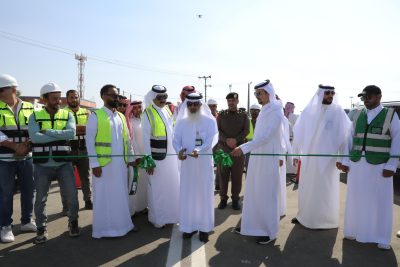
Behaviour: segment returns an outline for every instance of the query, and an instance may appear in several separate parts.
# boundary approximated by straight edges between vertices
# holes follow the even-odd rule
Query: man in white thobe
[[[276,101],[274,88],[270,82],[267,80],[255,86],[255,95],[258,101],[262,106],[261,111],[257,119],[257,125],[255,128],[253,140],[241,145],[233,150],[231,154],[234,156],[239,156],[245,153],[251,152],[247,174],[246,185],[242,215],[241,227],[235,230],[243,235],[258,236],[257,244],[267,244],[276,239],[279,227],[280,209],[280,175],[279,168],[281,162],[279,156],[272,156],[258,155],[263,153],[274,154],[282,154],[282,148],[281,142],[283,131],[282,127],[283,115],[282,106]]]
[[[127,106],[125,117],[126,115],[127,125],[130,133],[131,143],[134,154],[139,156],[134,156],[140,158],[140,156],[144,154],[143,139],[142,123],[141,119],[142,109],[142,101],[133,101]],[[138,178],[136,192],[129,196],[130,212],[131,216],[139,212],[143,213],[147,213],[147,208],[148,204],[147,197],[148,176],[145,169],[139,168],[138,171]]]
[[[168,97],[166,87],[159,85],[154,85],[144,98],[145,111],[142,115],[142,122],[144,149],[144,153],[152,156],[155,161],[156,167],[147,171],[149,175],[148,192],[148,204],[149,208],[148,219],[156,228],[162,228],[166,224],[177,223],[179,219],[179,180],[178,159],[172,144],[173,130],[174,123],[172,113],[166,105],[166,100]]]
[[[192,93],[187,96],[178,116],[176,126],[174,130],[174,136],[173,143],[175,150],[179,153],[178,158],[182,161],[180,173],[180,210],[179,229],[183,234],[183,238],[189,238],[200,230],[199,238],[201,242],[208,242],[208,233],[212,231],[214,227],[214,194],[213,185],[214,177],[212,151],[213,146],[217,143],[218,137],[218,130],[216,121],[212,115],[210,109],[201,101],[202,95],[198,93]]]
[[[101,158],[89,157],[90,163],[94,177],[93,180],[93,228],[92,237],[96,238],[125,236],[130,230],[135,230],[129,213],[128,192],[127,184],[128,178],[128,172],[126,158],[133,153],[130,151],[129,133],[124,139],[124,126],[127,132],[127,128],[124,116],[116,110],[118,102],[118,92],[115,86],[111,85],[105,85],[100,92],[104,105],[100,111],[96,111],[90,115],[87,125],[87,149],[89,155],[97,155],[96,148],[100,145],[96,140],[96,136],[106,129],[98,128],[100,113],[106,113],[111,129],[111,162],[102,167]],[[126,137],[127,145],[123,143]]]
[[[351,126],[351,123],[343,109],[337,102],[337,98],[334,97],[335,93],[334,87],[330,86],[319,85],[316,93],[299,117],[294,126],[294,132],[293,149],[295,153],[304,154],[314,154],[335,155],[344,153]],[[339,224],[339,220],[340,174],[335,165],[338,160],[333,156],[318,156],[316,157],[306,156],[301,157],[301,163],[298,196],[298,212],[296,217],[292,219],[292,223],[299,223],[308,228],[315,229],[324,229],[337,228]]]
[[[344,235],[346,239],[354,240],[364,243],[368,242],[377,243],[379,248],[383,250],[389,250],[392,235],[393,217],[393,175],[396,170],[399,158],[389,156],[398,156],[400,152],[400,123],[399,118],[394,109],[383,107],[380,102],[382,95],[381,89],[374,85],[367,86],[359,96],[364,103],[365,108],[358,110],[354,117],[352,133],[349,139],[348,146],[351,157],[343,160],[341,167],[343,171],[348,172],[347,187],[347,194],[344,225]]]
[[[291,166],[293,160],[291,156],[280,156],[280,160],[281,159],[283,164],[281,165],[280,166],[280,188],[281,192],[280,211],[280,216],[285,216],[286,214],[287,203],[286,198],[287,193],[286,192],[286,182],[287,166],[289,165]],[[282,121],[283,133],[281,141],[282,149],[282,153],[285,154],[290,154],[292,153],[292,149],[290,141],[290,128],[288,119],[284,116]],[[281,104],[283,109],[283,105],[281,99],[276,94],[276,98],[279,104]]]

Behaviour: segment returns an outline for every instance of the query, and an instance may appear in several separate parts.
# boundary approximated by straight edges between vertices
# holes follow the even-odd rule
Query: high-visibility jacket
[[[56,113],[52,119],[50,115],[45,108],[41,109],[41,110],[33,112],[33,115],[37,124],[38,124],[41,130],[53,129],[54,130],[65,130],[68,121],[69,112],[63,109],[59,109]],[[33,156],[50,156],[50,150],[53,156],[69,156],[71,151],[69,140],[60,140],[47,143],[33,143],[32,148]],[[48,162],[48,158],[34,158],[32,163],[44,163]],[[57,162],[64,162],[72,160],[68,158],[59,157],[57,158],[52,158]]]
[[[16,120],[15,115],[11,108],[7,104],[0,100],[0,130],[8,137],[8,141],[19,143],[25,142],[29,139],[28,128],[28,123],[30,115],[33,113],[34,109],[32,103],[22,101],[21,107],[18,112],[17,116],[19,121]],[[3,157],[12,157],[15,152],[14,150],[0,145],[0,155]]]
[[[381,112],[368,124],[366,108],[357,112],[354,119],[355,127],[353,142],[353,146],[350,159],[354,162],[359,161],[364,150],[366,161],[371,164],[380,164],[385,163],[389,160],[390,156],[391,139],[390,130],[391,121],[392,121],[394,113],[394,109],[390,108],[383,108]]]
[[[85,125],[87,124],[88,116],[88,110],[80,107],[77,112],[72,111],[69,107],[65,107],[65,110],[69,111],[74,117],[76,125]],[[78,133],[77,133],[73,140],[70,141],[72,151],[76,151],[78,150],[82,151],[86,151],[86,144],[85,135],[78,135]]]
[[[98,161],[101,167],[104,167],[112,161],[112,132],[110,119],[107,113],[104,109],[99,109],[94,112],[97,117],[97,131],[95,141],[95,148],[97,156]],[[122,120],[123,128],[124,159],[128,164],[129,134],[125,117],[122,113],[118,112],[118,114]]]
[[[166,126],[160,115],[157,110],[153,105],[152,105],[145,109],[145,112],[149,121],[151,128],[150,144],[152,157],[156,160],[161,160],[165,159],[167,152],[167,131]],[[171,112],[168,107],[164,107],[164,108],[171,119],[173,120],[173,116]]]
[[[247,141],[251,141],[253,139],[254,135],[254,126],[251,119],[249,120],[250,122],[249,133],[246,137]]]

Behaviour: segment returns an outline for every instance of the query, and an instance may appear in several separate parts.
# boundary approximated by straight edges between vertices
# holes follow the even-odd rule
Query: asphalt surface
[[[49,242],[38,245],[32,244],[35,233],[21,233],[19,229],[20,208],[18,193],[14,198],[14,226],[15,242],[6,244],[0,243],[0,266],[113,266],[298,266],[302,267],[317,266],[382,266],[387,267],[398,266],[400,255],[400,239],[395,236],[400,227],[400,180],[397,176],[395,180],[394,222],[393,227],[392,249],[388,251],[380,251],[375,244],[363,244],[343,239],[343,218],[346,188],[346,184],[342,181],[341,186],[341,224],[338,229],[326,230],[310,230],[298,225],[291,225],[290,221],[297,213],[297,186],[288,179],[287,186],[287,215],[281,219],[280,230],[276,242],[263,246],[255,243],[255,238],[242,236],[233,232],[233,228],[237,225],[240,219],[241,212],[232,210],[229,204],[225,210],[215,209],[215,230],[210,236],[209,242],[204,245],[198,241],[198,235],[193,236],[191,240],[183,240],[176,226],[169,225],[162,229],[155,229],[147,220],[147,216],[142,214],[135,217],[135,223],[141,230],[136,233],[131,232],[127,236],[119,238],[104,238],[99,240],[91,238],[91,228],[92,212],[81,209],[79,215],[79,223],[81,227],[81,236],[76,238],[69,238],[67,231],[67,218],[61,216],[61,203],[59,189],[56,183],[52,184],[47,207],[49,218],[48,230],[49,234]],[[82,195],[79,190],[79,199],[83,208]],[[216,194],[215,206],[219,200]]]

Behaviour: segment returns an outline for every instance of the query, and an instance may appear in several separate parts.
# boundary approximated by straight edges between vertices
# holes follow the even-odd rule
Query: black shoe
[[[262,236],[264,237],[259,237],[256,242],[258,243],[256,244],[265,245],[273,241],[273,240],[270,239],[269,236]]]
[[[300,224],[300,223],[296,217],[294,217],[291,221],[292,224]]]
[[[210,235],[206,232],[202,232],[200,231],[199,235],[199,239],[200,241],[205,243],[209,241],[208,236]]]
[[[69,222],[68,226],[69,230],[69,236],[72,237],[76,237],[80,235],[80,230],[78,226],[78,221],[76,220],[74,221]]]
[[[46,227],[38,227],[37,230],[37,235],[34,240],[34,244],[39,244],[44,243],[48,240],[48,236]]]
[[[235,233],[240,234],[241,234],[241,227],[235,227],[234,230]]]
[[[141,214],[146,215],[148,214],[148,208],[146,208],[141,211],[140,212]]]
[[[135,225],[133,229],[131,231],[136,233],[137,232],[141,231],[140,230],[139,227]]]
[[[182,236],[184,240],[185,239],[190,239],[193,235],[197,233],[197,231],[192,231],[194,232],[188,233],[184,232]]]
[[[225,209],[227,206],[227,201],[225,200],[221,200],[218,206],[218,209]]]
[[[235,210],[240,210],[241,208],[241,204],[240,206],[239,200],[233,200],[232,203],[232,208]]]
[[[87,210],[93,210],[93,204],[91,200],[87,200],[86,202],[85,200],[85,205],[84,209]]]

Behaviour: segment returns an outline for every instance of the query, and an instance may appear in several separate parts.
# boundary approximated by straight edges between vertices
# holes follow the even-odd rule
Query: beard
[[[198,111],[194,113],[191,113],[189,110],[188,115],[188,117],[189,121],[194,122],[200,121],[199,120],[201,116],[200,115],[200,111]]]
[[[107,104],[111,107],[113,108],[117,108],[118,105],[118,101],[114,100],[109,100]]]

